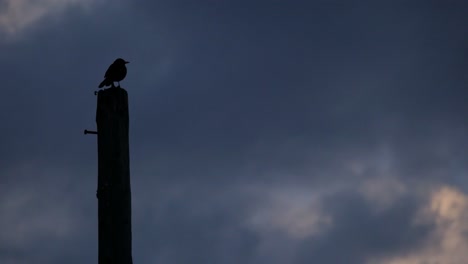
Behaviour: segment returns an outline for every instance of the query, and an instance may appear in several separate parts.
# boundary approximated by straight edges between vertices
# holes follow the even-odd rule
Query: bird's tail
[[[101,88],[105,86],[107,82],[106,78],[105,80],[104,80],[100,83],[98,87]]]

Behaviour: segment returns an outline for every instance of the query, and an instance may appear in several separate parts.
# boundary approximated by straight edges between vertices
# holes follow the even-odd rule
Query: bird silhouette
[[[126,77],[127,71],[125,64],[129,63],[129,62],[122,59],[123,58],[118,58],[110,65],[106,72],[104,77],[105,79],[99,84],[99,88],[101,88],[105,86],[110,86],[115,87],[113,82],[118,82],[118,87],[120,87],[120,81],[121,81]]]

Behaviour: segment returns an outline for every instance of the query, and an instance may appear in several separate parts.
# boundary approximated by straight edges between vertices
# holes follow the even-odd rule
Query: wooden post
[[[130,171],[129,168],[129,129],[128,96],[127,92],[121,88],[110,88],[105,90],[101,90],[97,95],[97,111],[96,115],[98,143],[98,186],[97,190],[98,206],[98,264],[132,264],[131,205]]]

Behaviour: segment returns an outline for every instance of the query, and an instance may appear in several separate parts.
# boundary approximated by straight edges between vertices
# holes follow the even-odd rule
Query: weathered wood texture
[[[96,119],[98,131],[98,188],[97,192],[98,202],[98,264],[132,264],[132,258],[131,209],[131,195],[129,161],[129,129],[128,96],[126,91],[121,88],[109,88],[98,93],[98,97]]]

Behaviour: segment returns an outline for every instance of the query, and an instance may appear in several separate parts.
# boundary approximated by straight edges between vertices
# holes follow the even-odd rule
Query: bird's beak
[[[129,61],[125,61],[125,64],[129,63]]]

